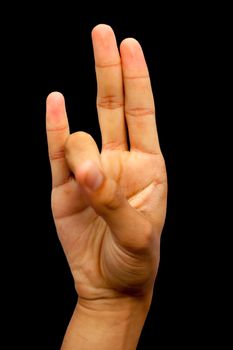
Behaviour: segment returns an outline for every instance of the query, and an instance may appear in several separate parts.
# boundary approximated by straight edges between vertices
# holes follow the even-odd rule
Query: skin
[[[51,93],[47,99],[46,120],[49,154],[52,173],[52,210],[57,232],[70,267],[78,297],[78,302],[63,342],[62,350],[89,349],[109,349],[109,343],[112,349],[135,349],[150,305],[159,262],[160,248],[160,239],[166,213],[167,181],[165,163],[160,149],[156,126],[154,101],[148,71],[142,50],[138,42],[130,37],[121,43],[119,53],[113,31],[108,25],[97,25],[92,32],[98,91],[97,96],[97,109],[102,138],[102,148],[100,153],[92,136],[82,131],[70,134],[63,96],[57,92]]]

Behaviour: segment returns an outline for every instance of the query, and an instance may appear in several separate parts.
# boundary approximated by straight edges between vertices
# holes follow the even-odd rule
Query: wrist
[[[151,303],[151,296],[148,297],[138,298],[127,297],[114,299],[88,300],[79,299],[65,337],[62,350],[73,350],[77,349],[88,350],[93,348],[97,350],[99,349],[103,350],[111,348],[111,350],[135,350]]]

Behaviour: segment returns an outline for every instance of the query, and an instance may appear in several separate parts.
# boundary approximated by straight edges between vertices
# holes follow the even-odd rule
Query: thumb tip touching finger
[[[147,245],[147,236],[144,237],[141,233],[146,230],[150,233],[150,224],[148,229],[148,224],[145,218],[141,215],[132,207],[131,207],[120,186],[113,178],[106,176],[100,166],[92,160],[85,160],[77,169],[75,176],[77,181],[83,189],[86,198],[90,205],[95,211],[99,215],[104,219],[109,226],[111,230],[118,239],[125,247],[129,247],[137,249]]]
[[[91,160],[86,160],[85,162],[80,165],[77,171],[76,176],[77,180],[80,184],[82,186],[89,191],[94,192],[98,190],[103,185],[105,177],[103,173],[95,162]]]
[[[126,202],[126,199],[120,188],[119,184],[112,178],[106,175],[101,167],[101,165],[92,160],[86,160],[77,167],[75,173],[75,177],[84,192],[87,199],[89,203],[97,213],[101,216],[107,214],[120,207]]]

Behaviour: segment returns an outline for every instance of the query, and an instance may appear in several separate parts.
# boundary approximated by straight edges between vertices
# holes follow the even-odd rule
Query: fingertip
[[[64,125],[62,124],[67,124],[67,121],[65,103],[64,97],[59,91],[55,91],[50,93],[47,97],[46,102],[46,119],[47,127],[50,128],[59,127]]]
[[[102,38],[111,33],[113,33],[113,29],[109,25],[105,24],[99,24],[95,26],[92,30],[92,38],[94,39],[99,37],[103,37]]]
[[[121,53],[126,54],[126,55],[134,57],[136,53],[137,54],[140,54],[140,52],[143,56],[143,53],[142,48],[139,42],[134,38],[127,38],[123,40],[120,45],[120,49]]]
[[[119,53],[115,36],[113,29],[108,25],[104,24],[100,24],[93,28],[92,33],[92,40],[94,52],[95,62],[96,66],[100,66],[100,67],[108,65],[112,65],[119,64],[120,60]]]
[[[138,40],[132,37],[127,37],[129,38],[125,38],[123,41],[122,39],[121,46],[127,46],[131,45],[129,46],[135,45],[133,46],[138,46],[142,47],[141,46]]]
[[[46,102],[47,110],[50,113],[55,113],[62,108],[63,110],[64,102],[64,97],[60,92],[56,91],[52,92],[47,96]]]
[[[89,190],[92,191],[97,191],[102,185],[104,181],[104,176],[100,169],[99,168],[96,163],[90,160],[86,160],[82,165],[81,164],[77,172],[77,180],[85,187]]]
[[[54,91],[50,93],[47,97],[46,101],[47,105],[52,104],[50,103],[55,104],[59,104],[64,102],[64,98],[63,94],[57,91]]]
[[[128,77],[143,76],[147,76],[148,75],[148,71],[144,55],[142,48],[140,44],[136,39],[132,38],[128,38],[123,40],[120,46],[120,50],[123,70]]]

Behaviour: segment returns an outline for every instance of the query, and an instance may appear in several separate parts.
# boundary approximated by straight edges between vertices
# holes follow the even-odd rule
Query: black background
[[[209,341],[207,329],[214,311],[209,286],[213,271],[218,274],[218,268],[213,259],[205,257],[210,236],[206,199],[209,191],[200,187],[210,179],[204,169],[210,161],[208,140],[204,143],[209,117],[201,101],[207,98],[204,89],[208,75],[207,58],[203,53],[207,43],[207,33],[199,32],[201,16],[193,20],[193,12],[187,11],[184,17],[178,7],[169,9],[136,7],[132,10],[116,14],[114,8],[98,12],[57,6],[49,13],[47,8],[27,8],[28,13],[17,17],[17,9],[7,12],[8,23],[4,29],[7,33],[6,48],[3,52],[2,73],[7,74],[3,103],[6,107],[6,119],[11,135],[4,140],[5,149],[9,150],[7,160],[12,170],[8,172],[8,164],[3,168],[6,179],[11,173],[10,184],[12,194],[6,200],[8,234],[10,258],[4,264],[10,267],[8,292],[11,296],[9,321],[7,327],[16,336],[8,337],[9,347],[15,339],[25,349],[59,349],[76,301],[76,297],[70,272],[55,232],[50,206],[51,179],[47,151],[45,128],[45,99],[50,92],[56,90],[64,94],[72,131],[83,130],[91,133],[100,144],[100,137],[95,106],[96,88],[94,65],[90,33],[95,24],[106,23],[113,27],[119,44],[125,37],[136,37],[142,45],[149,67],[157,110],[157,122],[161,146],[167,165],[169,189],[167,218],[162,237],[160,267],[155,287],[153,302],[137,349],[160,349],[173,348],[188,348]],[[212,340],[217,335],[211,334]]]

